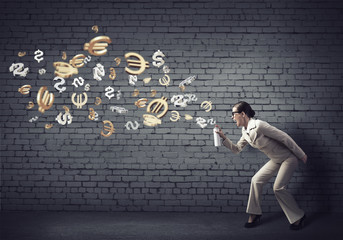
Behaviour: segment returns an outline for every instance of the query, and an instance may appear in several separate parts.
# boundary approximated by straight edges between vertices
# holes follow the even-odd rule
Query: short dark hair
[[[238,112],[243,112],[250,118],[254,117],[255,116],[255,112],[247,102],[241,101],[237,103],[233,106],[236,107]]]

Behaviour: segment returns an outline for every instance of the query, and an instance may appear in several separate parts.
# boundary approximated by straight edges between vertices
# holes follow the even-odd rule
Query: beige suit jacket
[[[228,148],[233,152],[238,154],[248,143],[253,147],[258,149],[264,153],[272,160],[277,163],[280,163],[287,159],[291,154],[295,155],[300,160],[305,154],[304,152],[295,142],[289,135],[264,121],[259,120],[255,119],[250,119],[247,128],[243,127],[242,130],[242,136],[239,141],[235,145],[231,140],[227,138],[223,141],[223,145]]]

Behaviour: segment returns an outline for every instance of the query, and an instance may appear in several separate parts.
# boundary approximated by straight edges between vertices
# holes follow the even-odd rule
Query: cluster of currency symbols
[[[83,92],[79,94],[75,92],[71,95],[71,101],[77,109],[82,109],[90,100],[87,93],[91,90],[91,85],[81,76],[75,77],[79,73],[78,69],[85,66],[92,61],[92,56],[102,56],[107,54],[107,48],[112,41],[108,36],[98,36],[83,45],[83,49],[87,54],[80,53],[72,57],[69,61],[62,61],[54,62],[53,66],[55,70],[53,79],[54,87],[60,94],[66,91],[66,79],[75,76],[72,83],[75,88],[81,88]],[[139,98],[134,103],[137,108],[146,108],[146,114],[142,114],[144,126],[154,127],[162,124],[162,120],[168,112],[169,106],[167,97],[163,96],[149,102],[147,98]],[[129,52],[124,55],[127,65],[124,70],[128,75],[128,85],[135,87],[138,80],[138,76],[143,73],[146,69],[150,68],[150,64],[140,54],[133,52]],[[43,114],[52,107],[55,99],[55,94],[48,91],[46,85],[39,88],[36,99],[36,103],[38,106],[38,111]],[[158,68],[162,67],[164,75],[158,81],[160,85],[167,87],[171,84],[171,79],[169,75],[170,69],[165,63],[165,54],[159,50],[152,54],[152,65]],[[180,94],[172,96],[170,103],[179,108],[184,108],[198,100],[195,94]],[[64,112],[58,112],[55,119],[59,125],[68,125],[72,124],[73,118],[71,111],[67,106],[63,106]],[[29,68],[25,67],[23,63],[14,63],[9,67],[9,71],[16,77],[25,77],[29,72]],[[94,81],[103,81],[106,77],[106,72],[105,68],[101,63],[97,63],[92,70]],[[103,127],[99,134],[105,137],[111,136],[115,131],[114,124],[109,120],[102,120]],[[121,90],[116,91],[111,85],[104,88],[104,96],[110,100],[115,97],[118,101],[122,96]],[[112,81],[117,78],[116,69],[121,63],[123,59],[116,57],[113,62],[114,67],[110,67],[108,73],[108,78]],[[199,117],[195,119],[197,125],[204,129],[208,124],[215,125],[214,119],[206,119]],[[179,87],[181,92],[196,79],[195,75],[188,77],[179,83]],[[140,126],[138,121],[129,121],[125,123],[126,130],[137,130]],[[91,121],[99,121],[99,115],[94,108],[88,108],[89,113],[88,118]],[[44,60],[44,52],[38,49],[34,53],[34,58],[38,63]],[[18,91],[23,95],[29,94],[32,86],[27,84],[19,87]],[[212,101],[203,101],[199,106],[207,112],[212,110]],[[121,114],[125,114],[129,111],[121,106],[110,106],[110,110]],[[170,121],[176,122],[181,118],[180,113],[175,110],[171,112]],[[35,105],[34,101],[29,101],[25,109],[33,109]],[[95,97],[93,104],[100,105],[103,100],[99,97]],[[189,114],[184,115],[185,120],[190,121],[194,118]],[[143,79],[144,84],[149,84],[152,78],[148,77]],[[139,93],[139,89],[134,89],[132,96],[138,97]],[[44,128],[49,129],[53,127],[54,123],[47,123]],[[41,75],[46,74],[46,70],[42,68],[37,71]],[[36,116],[28,120],[32,122],[37,121],[40,117]],[[67,56],[66,52],[62,52],[62,60],[67,60]],[[155,97],[157,90],[151,90],[151,97]],[[26,52],[19,52],[18,57],[26,56]],[[92,30],[98,33],[98,26],[93,26]]]

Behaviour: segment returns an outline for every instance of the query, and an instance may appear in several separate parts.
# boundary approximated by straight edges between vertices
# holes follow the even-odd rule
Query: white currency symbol
[[[187,96],[188,100],[188,104],[189,103],[193,101],[197,101],[197,99],[196,95],[192,94],[185,94],[185,99]]]
[[[28,67],[24,68],[24,64],[22,63],[14,63],[10,66],[9,71],[12,72],[13,72],[13,76],[17,76],[16,75],[24,77],[26,76],[29,70],[29,68]]]
[[[84,84],[84,79],[81,77],[77,78],[74,78],[74,82],[71,84],[74,85],[77,89],[79,86],[83,86]]]
[[[137,75],[129,75],[129,83],[131,86],[135,86],[135,85],[137,81]]]
[[[216,124],[216,121],[212,118],[210,119],[208,119],[207,124],[208,122],[211,126],[212,125]]]
[[[89,91],[90,89],[90,84],[88,84],[90,83],[86,84],[84,89],[85,91]]]
[[[170,70],[168,66],[166,65],[164,66],[163,67],[163,72],[166,74],[170,72]]]
[[[117,94],[116,96],[117,100],[121,100],[120,99],[122,95],[121,90],[119,90],[118,89]]]
[[[161,66],[165,63],[165,62],[162,57],[165,57],[165,55],[159,50],[157,51],[153,54],[152,58],[154,61],[153,60],[153,65],[159,68]],[[157,61],[159,62],[156,62]]]
[[[197,120],[196,121],[198,125],[202,128],[205,128],[207,125],[206,120],[203,118],[199,117],[195,119]]]
[[[38,116],[36,116],[32,118],[28,121],[30,122],[37,121],[38,120]]]
[[[132,130],[137,130],[140,125],[137,121],[134,121],[136,126],[133,125],[132,121],[128,121],[125,125],[126,129],[129,130],[134,129]],[[130,124],[131,127],[129,127]]]
[[[102,79],[101,77],[105,76],[105,72],[104,67],[102,64],[99,63],[95,65],[97,66],[93,68],[93,78],[98,81],[101,81]]]
[[[112,87],[108,86],[105,90],[106,91],[105,96],[109,98],[107,99],[110,99],[116,95],[111,93],[115,92],[114,91],[114,89]]]
[[[171,99],[171,103],[174,103],[174,106],[179,107],[186,107],[187,105],[188,100],[183,97],[185,96],[179,95],[174,95]]]
[[[90,63],[91,57],[92,56],[87,55],[89,56],[83,60],[83,61],[86,65],[89,61]]]
[[[38,63],[44,59],[42,56],[43,56],[43,52],[42,51],[38,49],[39,50],[37,50],[34,52],[35,56],[34,58]]]
[[[54,86],[55,89],[59,91],[59,93],[61,93],[66,90],[66,87],[60,87],[60,85],[64,85],[65,83],[65,79],[60,77],[56,77],[52,80],[55,81],[60,80],[61,82],[56,83]]]
[[[46,71],[43,67],[42,69],[39,69],[39,74],[42,75],[46,73]]]
[[[97,112],[95,112],[94,115],[95,119],[94,117],[94,121],[98,121],[98,116],[99,116]]]
[[[60,124],[63,125],[67,124],[71,124],[72,122],[72,118],[73,118],[70,113],[69,110],[68,112],[65,112],[62,117],[62,112],[60,112],[58,116],[57,116],[55,120]]]

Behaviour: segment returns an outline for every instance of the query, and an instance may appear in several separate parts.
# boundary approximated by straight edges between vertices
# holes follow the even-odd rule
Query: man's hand
[[[226,139],[226,137],[223,132],[221,128],[220,129],[219,125],[216,125],[216,127],[220,130],[215,133],[218,133],[219,135],[222,139]]]
[[[305,164],[306,164],[308,156],[307,158],[307,155],[304,155],[301,159],[304,163]]]

